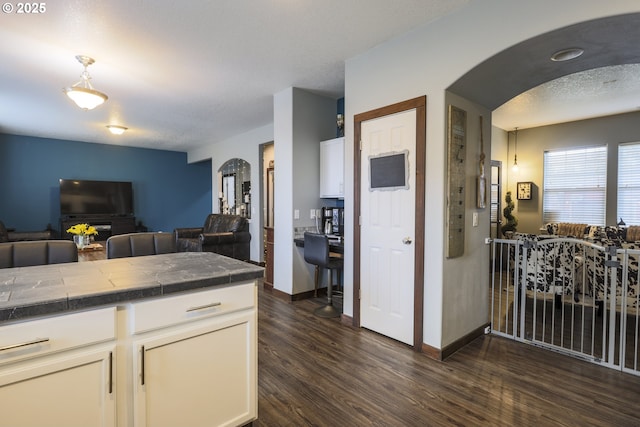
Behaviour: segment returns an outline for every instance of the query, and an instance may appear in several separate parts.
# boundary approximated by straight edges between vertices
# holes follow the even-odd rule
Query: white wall
[[[344,313],[353,315],[352,281],[353,275],[353,169],[353,115],[427,94],[426,225],[424,324],[424,343],[437,348],[442,348],[458,338],[457,334],[472,329],[486,308],[481,301],[469,308],[452,301],[444,287],[474,288],[478,275],[488,274],[488,265],[473,276],[455,277],[464,283],[451,283],[444,279],[450,277],[444,256],[444,240],[446,132],[446,113],[445,90],[457,79],[482,61],[506,48],[539,34],[583,21],[618,14],[640,11],[640,3],[627,0],[565,0],[561,2],[549,0],[475,0],[455,13],[425,25],[346,61],[345,83],[345,275]],[[290,145],[281,148],[276,142],[276,246],[279,240],[291,242],[293,238],[292,216],[293,202],[287,195],[293,191],[293,88],[274,95],[274,122],[272,138],[239,138],[252,145],[257,153],[257,144],[272,140],[289,141]],[[218,157],[218,148],[227,153],[222,157],[243,157],[244,146],[225,142],[189,154],[190,161]],[[280,269],[292,265],[292,251],[276,251],[275,282],[290,280],[290,275],[281,276]],[[470,259],[454,267],[475,269],[477,262]],[[481,236],[478,232],[466,245],[470,248],[478,247]],[[444,323],[450,321],[451,316],[457,316],[454,326],[445,328]],[[281,284],[283,292],[292,293],[292,284]],[[257,154],[245,160],[257,165]],[[224,159],[213,166],[215,172]],[[445,318],[443,311],[453,313]]]
[[[490,263],[490,246],[485,243],[484,239],[490,236],[490,215],[488,198],[484,209],[476,208],[477,196],[476,181],[479,174],[480,146],[480,116],[483,116],[483,141],[485,157],[485,173],[488,190],[490,181],[491,142],[490,135],[491,112],[456,95],[447,92],[446,99],[447,105],[452,105],[466,111],[466,170],[465,197],[465,236],[464,253],[458,258],[444,258],[443,307],[455,307],[455,310],[443,310],[443,342],[451,342],[469,333],[489,321],[489,274],[481,274]],[[473,214],[478,215],[478,225],[473,227]],[[465,312],[468,316],[460,316]]]
[[[218,169],[228,160],[234,158],[241,158],[250,163],[251,169],[251,202],[252,200],[250,227],[251,239],[251,260],[260,261],[262,257],[263,239],[260,216],[260,177],[261,169],[259,148],[260,144],[273,141],[274,135],[273,125],[268,125],[217,143],[206,146],[188,153],[188,163],[211,159],[212,171],[212,212],[217,213],[219,209],[217,196],[219,191],[218,184]],[[201,226],[201,224],[195,224],[192,226]],[[202,218],[203,225],[206,218]]]
[[[275,140],[275,189],[276,199],[275,204],[274,245],[275,251],[274,274],[274,287],[283,292],[293,295],[313,289],[313,268],[304,261],[302,250],[294,245],[294,228],[313,226],[316,222],[310,218],[310,210],[319,208],[321,204],[319,196],[319,144],[321,140],[330,138],[335,134],[336,100],[313,94],[300,89],[290,88],[275,95],[274,100]],[[294,213],[297,209],[300,218],[294,219]]]
[[[452,83],[482,61],[510,46],[545,32],[587,20],[620,13],[637,12],[640,8],[640,3],[627,1],[612,1],[608,2],[571,0],[560,2],[548,0],[530,1],[526,0],[484,0],[472,2],[459,11],[379,46],[346,62],[345,107],[346,136],[345,141],[345,165],[353,165],[353,115],[426,94],[427,98],[426,223],[427,242],[425,256],[424,343],[437,348],[442,348],[458,338],[457,333],[479,327],[476,320],[484,317],[485,301],[480,301],[471,308],[445,297],[445,288],[454,287],[469,289],[477,284],[476,278],[488,274],[488,264],[473,275],[455,278],[463,283],[449,283],[449,267],[474,269],[477,263],[473,260],[450,266],[444,261],[444,214],[446,206],[445,182],[446,136],[446,114],[445,91]],[[345,314],[353,315],[352,304],[353,246],[348,236],[353,234],[353,170],[348,167],[345,171],[345,222],[346,226],[345,265]],[[482,236],[478,233],[467,243],[467,247],[477,247]],[[457,316],[454,326],[445,328],[443,323],[451,321],[451,316]],[[445,317],[443,310],[451,314]]]
[[[274,140],[275,158],[274,162],[276,170],[274,177],[274,192],[275,196],[274,207],[275,216],[274,221],[274,288],[290,295],[293,293],[292,267],[293,261],[293,196],[293,181],[294,177],[293,168],[293,111],[294,107],[293,98],[293,88],[288,88],[274,95]]]

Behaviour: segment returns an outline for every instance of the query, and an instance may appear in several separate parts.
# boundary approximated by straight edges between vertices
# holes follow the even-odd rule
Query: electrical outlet
[[[295,209],[294,212],[294,219],[296,219],[296,220],[300,218],[300,213],[299,209]]]
[[[316,211],[315,209],[311,209],[310,212],[310,219],[315,219],[316,217]]]

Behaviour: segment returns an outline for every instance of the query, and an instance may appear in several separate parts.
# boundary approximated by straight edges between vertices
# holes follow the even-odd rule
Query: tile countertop
[[[113,305],[150,297],[256,279],[263,277],[263,268],[255,265],[209,252],[186,252],[168,254],[49,265],[0,269],[0,322],[107,305]]]

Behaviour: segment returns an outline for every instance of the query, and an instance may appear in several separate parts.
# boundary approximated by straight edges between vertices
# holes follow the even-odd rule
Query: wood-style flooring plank
[[[313,311],[322,301],[308,300],[287,303],[260,289],[259,294],[258,346],[259,380],[259,400],[258,427],[321,426],[640,426],[640,378],[532,346],[493,336],[480,337],[442,362],[432,360],[408,346],[364,329],[359,330],[341,325],[338,319],[325,319],[314,316]]]

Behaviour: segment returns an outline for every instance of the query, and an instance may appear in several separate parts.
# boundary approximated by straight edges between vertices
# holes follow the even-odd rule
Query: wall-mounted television
[[[62,216],[85,216],[89,215],[114,216],[130,216],[134,215],[132,182],[100,181],[65,179],[60,179],[60,212]]]

